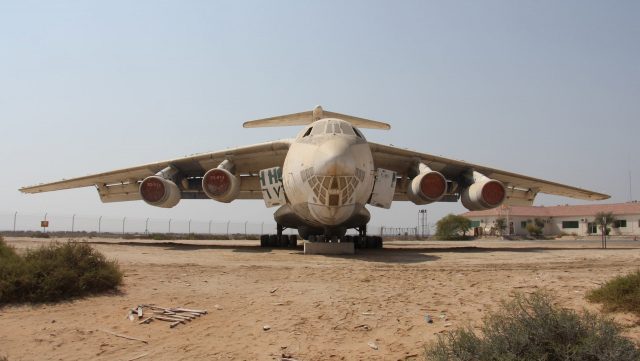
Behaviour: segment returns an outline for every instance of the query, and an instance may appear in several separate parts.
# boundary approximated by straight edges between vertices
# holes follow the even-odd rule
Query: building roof
[[[462,214],[463,217],[469,217],[506,216],[508,212],[508,216],[537,217],[541,218],[548,217],[570,217],[593,216],[600,212],[610,212],[614,215],[623,215],[640,214],[640,202],[635,201],[627,203],[607,204],[579,205],[541,206],[503,206],[489,210],[479,211],[473,211]]]

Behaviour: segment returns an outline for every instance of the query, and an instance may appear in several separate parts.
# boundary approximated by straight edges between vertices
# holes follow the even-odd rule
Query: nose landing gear
[[[261,235],[260,240],[260,246],[264,247],[277,248],[275,247],[284,248],[297,248],[297,235],[284,235],[283,232],[285,228],[279,224],[277,226],[277,235]]]

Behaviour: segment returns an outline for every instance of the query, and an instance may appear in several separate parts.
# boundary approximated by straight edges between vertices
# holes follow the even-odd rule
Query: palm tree
[[[613,212],[598,212],[595,216],[594,222],[600,227],[602,234],[602,247],[606,249],[606,235],[609,230],[609,225],[613,224],[616,220],[612,213]]]

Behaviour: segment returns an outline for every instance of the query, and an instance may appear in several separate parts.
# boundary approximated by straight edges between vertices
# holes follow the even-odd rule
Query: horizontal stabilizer
[[[389,124],[381,122],[352,116],[333,112],[325,111],[318,105],[313,111],[310,111],[279,116],[245,122],[242,127],[247,128],[271,127],[286,126],[299,126],[311,124],[315,121],[326,118],[336,118],[346,121],[359,128],[378,129],[387,130],[391,128]]]

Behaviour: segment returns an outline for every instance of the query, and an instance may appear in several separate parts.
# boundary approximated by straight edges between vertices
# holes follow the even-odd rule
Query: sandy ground
[[[640,241],[609,241],[610,249],[602,250],[598,241],[561,241],[387,242],[384,249],[362,251],[347,257],[302,255],[302,249],[262,249],[253,241],[193,241],[180,243],[124,242],[120,240],[92,239],[94,246],[109,258],[117,260],[126,274],[124,285],[119,293],[48,305],[7,306],[0,308],[0,355],[6,355],[11,360],[280,360],[284,355],[299,360],[421,360],[425,344],[436,339],[438,334],[458,326],[477,325],[485,314],[515,292],[531,292],[543,288],[553,291],[561,305],[579,310],[599,308],[584,301],[585,293],[611,277],[637,269],[640,264]],[[172,329],[167,323],[156,321],[145,326],[125,319],[128,308],[151,302],[166,307],[180,306],[209,310],[209,315]],[[640,343],[640,320],[630,314],[616,314],[615,318],[624,326],[626,335]],[[19,249],[36,246],[43,240],[8,237],[7,242]],[[147,340],[148,344],[116,337],[103,330]],[[426,313],[434,319],[432,325],[425,322]]]

